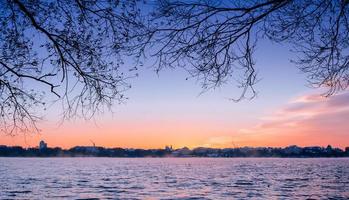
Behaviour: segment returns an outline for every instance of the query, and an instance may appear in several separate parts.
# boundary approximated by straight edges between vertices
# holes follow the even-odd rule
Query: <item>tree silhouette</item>
[[[162,0],[157,2],[157,7],[145,26],[133,35],[134,42],[129,48],[137,55],[147,54],[158,58],[156,65],[159,70],[165,67],[183,67],[193,76],[200,80],[204,89],[214,88],[232,79],[237,81],[239,87],[243,89],[241,95],[233,100],[238,101],[245,98],[253,98],[256,94],[254,87],[258,79],[253,55],[258,39],[267,39],[274,42],[291,44],[299,59],[294,61],[301,71],[306,73],[312,86],[329,88],[325,96],[331,95],[348,87],[349,81],[349,54],[348,50],[349,40],[348,0],[287,0],[231,1],[197,0],[188,1],[180,0]]]
[[[139,10],[135,8],[136,1],[124,0],[92,1],[78,0],[70,1],[66,0],[48,1],[35,0],[31,1],[23,0],[0,0],[0,132],[13,135],[22,132],[37,130],[36,123],[40,118],[40,114],[36,113],[37,108],[45,108],[48,100],[61,100],[63,104],[63,116],[67,118],[77,115],[89,118],[95,113],[103,110],[105,106],[110,107],[114,101],[122,102],[124,97],[122,92],[130,87],[125,80],[135,75],[135,72],[125,74],[126,70],[121,70],[120,67],[123,63],[121,56],[122,44],[127,41],[127,35],[130,27],[134,26]]]
[[[242,96],[232,99],[238,101],[245,98],[253,98],[256,94],[254,86],[258,80],[253,55],[258,40],[262,38],[275,42],[291,44],[299,59],[293,61],[307,75],[312,86],[328,88],[326,97],[347,88],[349,83],[349,45],[348,0],[262,0],[258,1],[160,0],[140,10],[138,0],[108,0],[98,1],[76,0],[71,1],[63,0],[0,0],[0,131],[10,134],[36,129],[36,123],[40,118],[34,108],[45,108],[48,99],[62,100],[63,116],[67,118],[78,115],[88,118],[117,102],[123,102],[123,92],[130,87],[126,80],[136,75],[137,67],[122,68],[123,58],[132,56],[138,63],[151,56],[156,58],[156,72],[166,67],[183,68],[200,81],[204,90],[217,87],[231,80],[236,80]]]

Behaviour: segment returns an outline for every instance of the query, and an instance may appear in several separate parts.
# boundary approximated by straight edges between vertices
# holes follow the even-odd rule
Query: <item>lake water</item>
[[[349,159],[292,159],[270,158],[0,158],[0,199],[126,199],[349,199]]]

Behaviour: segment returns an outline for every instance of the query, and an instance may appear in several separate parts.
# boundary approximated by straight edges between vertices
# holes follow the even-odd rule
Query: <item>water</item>
[[[0,199],[46,199],[50,198],[57,199],[112,199],[349,199],[349,159],[289,159],[267,158],[144,158],[0,158]]]

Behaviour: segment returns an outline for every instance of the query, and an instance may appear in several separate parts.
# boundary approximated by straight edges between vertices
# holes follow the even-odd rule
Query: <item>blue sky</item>
[[[306,78],[290,60],[296,56],[289,50],[290,46],[284,45],[272,44],[268,41],[260,40],[255,54],[256,66],[261,81],[256,85],[258,96],[252,100],[246,100],[236,103],[228,99],[236,97],[240,94],[234,82],[229,83],[213,90],[201,94],[200,84],[193,79],[185,80],[189,76],[183,69],[165,69],[157,75],[153,69],[148,67],[150,62],[145,64],[143,68],[139,68],[139,77],[130,80],[132,87],[126,94],[130,99],[123,104],[114,104],[113,113],[109,112],[98,115],[91,121],[86,121],[79,119],[73,119],[60,124],[61,109],[59,104],[52,106],[45,115],[44,121],[38,124],[43,133],[26,136],[24,140],[22,136],[4,138],[5,144],[31,146],[35,146],[39,140],[44,139],[52,146],[58,146],[69,147],[77,145],[90,145],[90,139],[102,146],[113,146],[155,148],[162,147],[167,144],[172,144],[176,147],[187,146],[191,147],[200,146],[219,146],[221,142],[223,146],[236,145],[276,145],[272,143],[246,139],[239,141],[239,138],[246,138],[239,132],[254,127],[277,110],[287,105],[293,99],[311,93],[321,95],[320,91],[312,89],[307,86]],[[298,143],[294,139],[291,144]]]

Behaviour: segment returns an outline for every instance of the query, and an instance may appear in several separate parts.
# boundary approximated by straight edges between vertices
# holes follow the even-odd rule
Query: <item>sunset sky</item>
[[[322,89],[313,89],[308,87],[306,79],[290,61],[295,55],[290,52],[288,47],[275,45],[261,40],[256,53],[257,68],[261,79],[257,86],[258,97],[250,101],[246,100],[238,103],[228,100],[237,96],[239,92],[233,83],[225,85],[221,88],[201,94],[200,85],[194,80],[186,80],[187,74],[180,70],[167,70],[160,72],[159,76],[150,68],[141,69],[140,76],[130,81],[133,87],[126,94],[130,99],[124,104],[114,106],[114,114],[107,113],[95,116],[95,120],[87,121],[77,119],[60,123],[60,109],[59,105],[52,106],[39,126],[42,130],[42,134],[35,134],[19,135],[14,137],[1,135],[0,144],[11,145],[36,146],[41,139],[45,140],[50,147],[57,146],[65,148],[80,145],[92,145],[92,140],[97,146],[116,147],[145,148],[162,148],[166,145],[172,145],[176,148],[187,146],[191,148],[199,146],[214,147],[269,146],[286,146],[294,144],[301,146],[318,145],[324,146],[329,144],[343,148],[349,145],[349,123],[347,123],[349,115],[349,92],[343,92],[330,98],[321,97]]]

